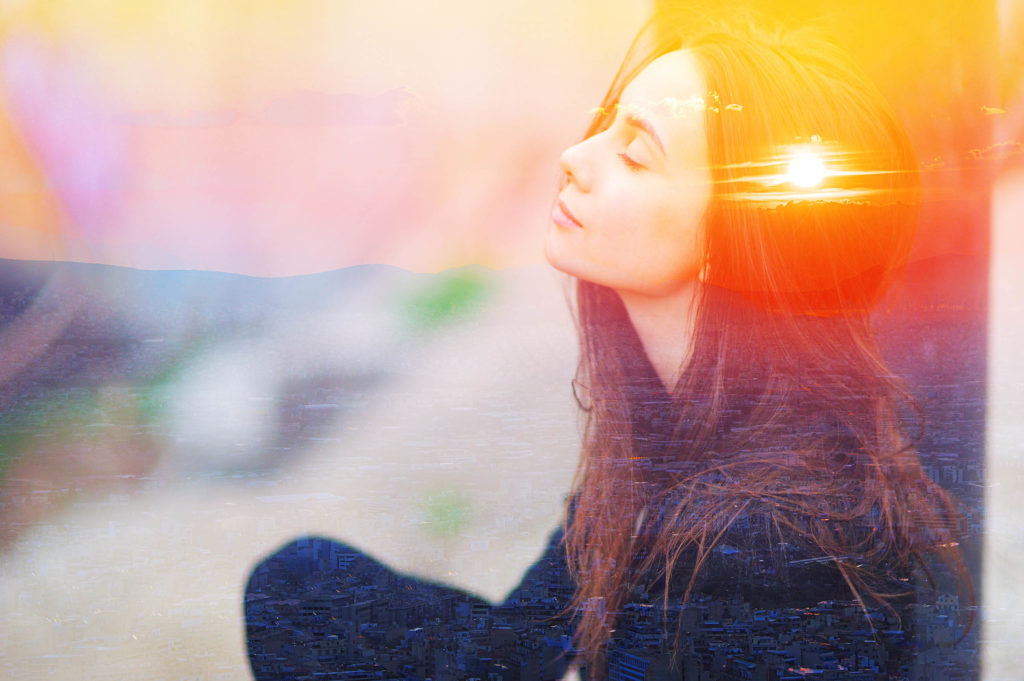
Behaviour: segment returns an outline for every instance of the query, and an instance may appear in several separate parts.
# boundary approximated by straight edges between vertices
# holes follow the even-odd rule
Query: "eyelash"
[[[644,169],[643,165],[637,162],[626,154],[623,152],[616,154],[630,170],[635,172]]]

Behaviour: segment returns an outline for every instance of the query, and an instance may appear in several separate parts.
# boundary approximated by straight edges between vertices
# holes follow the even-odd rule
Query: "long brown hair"
[[[884,604],[897,595],[884,577],[908,573],[914,560],[929,551],[943,551],[962,577],[962,564],[953,542],[961,517],[952,498],[923,474],[914,446],[923,425],[911,395],[883,362],[873,337],[868,313],[906,262],[915,229],[918,199],[917,165],[908,137],[876,88],[839,48],[812,30],[769,27],[762,18],[723,21],[690,12],[658,15],[640,32],[585,136],[603,131],[624,87],[652,60],[674,49],[688,49],[701,65],[708,91],[703,102],[714,191],[704,218],[704,283],[698,295],[689,359],[670,395],[659,401],[658,384],[619,296],[609,288],[578,280],[576,298],[581,357],[574,386],[584,415],[583,448],[567,514],[566,541],[569,566],[576,579],[577,642],[599,675],[603,646],[639,574],[663,577],[666,602],[670,580],[683,578],[687,599],[715,544],[740,515],[759,515],[780,541],[795,542],[832,559],[854,599]],[[800,192],[780,180],[793,149],[813,148],[835,169],[824,188]]]

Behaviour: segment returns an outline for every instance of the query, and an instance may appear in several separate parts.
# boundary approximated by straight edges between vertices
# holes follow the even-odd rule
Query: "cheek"
[[[652,266],[656,261],[664,271],[675,273],[680,276],[691,277],[699,266],[703,257],[703,243],[701,237],[706,201],[699,194],[689,198],[666,205],[650,217],[647,249],[651,256]]]
[[[667,247],[672,246],[674,251],[684,246],[688,248],[697,241],[697,235],[700,230],[707,204],[708,198],[704,192],[696,192],[678,193],[659,203],[657,209],[651,211],[649,219],[651,237]]]

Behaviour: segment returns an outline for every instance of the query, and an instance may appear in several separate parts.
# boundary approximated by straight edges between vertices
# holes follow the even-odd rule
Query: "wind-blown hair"
[[[620,298],[609,288],[578,280],[576,298],[581,357],[574,385],[584,418],[583,448],[567,514],[566,541],[570,568],[576,578],[577,643],[594,664],[639,574],[663,577],[666,600],[670,581],[680,579],[687,599],[716,542],[741,515],[762,517],[773,542],[795,543],[831,558],[862,608],[899,597],[891,585],[927,552],[941,552],[965,579],[954,540],[962,518],[952,498],[924,475],[914,446],[924,426],[915,402],[883,362],[874,340],[868,313],[906,262],[916,226],[918,198],[917,164],[908,137],[877,89],[841,49],[812,30],[769,27],[760,19],[717,21],[691,12],[655,16],[639,34],[585,136],[603,131],[624,87],[652,60],[674,49],[689,49],[701,67],[708,91],[703,100],[713,191],[704,219],[703,271],[688,361],[669,399],[658,400],[658,384]],[[792,148],[812,144],[834,169],[821,189],[798,191],[780,180]]]

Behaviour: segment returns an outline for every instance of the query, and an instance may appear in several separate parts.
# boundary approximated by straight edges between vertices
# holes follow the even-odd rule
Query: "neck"
[[[685,283],[679,290],[660,296],[648,296],[627,292],[618,292],[649,360],[667,391],[672,392],[688,361],[695,324],[695,300],[701,285],[695,281]]]

